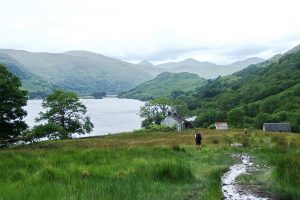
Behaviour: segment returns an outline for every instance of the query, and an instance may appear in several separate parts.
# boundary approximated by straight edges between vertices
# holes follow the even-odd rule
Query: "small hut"
[[[228,125],[227,122],[215,122],[216,131],[217,130],[227,130],[228,129]]]
[[[289,123],[264,123],[263,126],[263,131],[276,132],[291,132],[291,127]]]

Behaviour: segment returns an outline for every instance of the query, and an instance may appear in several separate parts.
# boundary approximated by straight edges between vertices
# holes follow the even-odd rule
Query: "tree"
[[[85,106],[80,102],[76,94],[72,92],[65,92],[60,90],[56,90],[51,94],[47,97],[43,99],[42,105],[46,112],[40,112],[40,117],[35,120],[38,121],[47,121],[47,123],[34,127],[36,128],[32,131],[42,135],[40,130],[44,130],[45,134],[49,139],[53,139],[57,138],[64,139],[71,138],[72,134],[83,134],[90,133],[93,128],[93,123],[91,122],[89,117],[85,116],[87,110]]]
[[[230,110],[227,115],[227,119],[230,125],[232,125],[236,127],[242,126],[243,124],[244,119],[243,119],[244,117],[244,113],[242,109],[238,108],[233,108],[235,109]]]
[[[146,103],[145,106],[141,107],[140,112],[140,116],[145,119],[142,123],[142,126],[145,127],[150,126],[148,125],[155,124],[160,125],[161,121],[167,116],[169,112],[174,113],[176,113],[181,116],[185,116],[188,112],[187,105],[181,102],[172,100],[169,99],[164,97],[160,97],[160,98],[152,100]]]
[[[27,101],[27,92],[21,89],[21,83],[18,77],[15,76],[7,70],[4,66],[0,64],[0,146],[5,146],[16,141],[18,136],[21,135],[22,131],[26,130],[27,126],[23,119],[27,114],[25,110],[22,107],[26,105]]]

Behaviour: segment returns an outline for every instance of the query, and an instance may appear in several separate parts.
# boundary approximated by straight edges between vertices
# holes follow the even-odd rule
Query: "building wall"
[[[216,130],[227,130],[228,128],[228,127],[227,123],[223,123],[221,124],[215,124]]]
[[[161,123],[161,125],[163,125],[167,126],[172,127],[176,126],[177,130],[180,131],[182,130],[182,125],[176,120],[172,117],[171,116],[167,116]]]

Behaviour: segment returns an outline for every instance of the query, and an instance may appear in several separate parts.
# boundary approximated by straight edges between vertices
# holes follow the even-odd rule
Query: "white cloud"
[[[300,14],[298,10],[300,3],[296,0],[280,0],[276,1],[266,0],[212,0],[208,1],[200,0],[67,0],[26,0],[22,1],[16,0],[1,0],[0,13],[0,48],[11,48],[24,49],[32,51],[41,51],[60,52],[75,49],[84,49],[127,60],[137,60],[148,59],[153,61],[176,60],[188,57],[222,63],[226,63],[251,56],[269,57],[276,53],[281,53],[300,43]]]

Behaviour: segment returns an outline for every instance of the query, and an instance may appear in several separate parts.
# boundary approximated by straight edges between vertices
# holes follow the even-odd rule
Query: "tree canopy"
[[[142,123],[142,126],[145,127],[149,126],[151,124],[155,124],[160,125],[161,121],[167,116],[169,112],[174,113],[176,113],[181,116],[185,116],[188,112],[187,105],[179,101],[169,99],[164,97],[161,97],[147,102],[140,110],[140,116],[145,119]]]
[[[58,138],[62,139],[71,138],[72,134],[83,134],[90,133],[93,128],[93,123],[91,122],[89,117],[85,115],[87,111],[86,107],[80,102],[78,96],[73,92],[65,92],[60,90],[56,90],[51,94],[47,97],[43,99],[42,105],[46,112],[40,112],[40,117],[35,120],[38,121],[46,121],[47,123],[42,125],[36,126],[32,132],[41,137],[46,136],[51,139],[55,139]]]
[[[18,136],[21,135],[22,131],[26,130],[27,126],[23,119],[27,114],[25,110],[22,107],[26,105],[27,101],[27,92],[21,89],[21,83],[18,77],[9,72],[4,66],[0,64],[0,141],[0,146],[7,145],[16,141]]]

